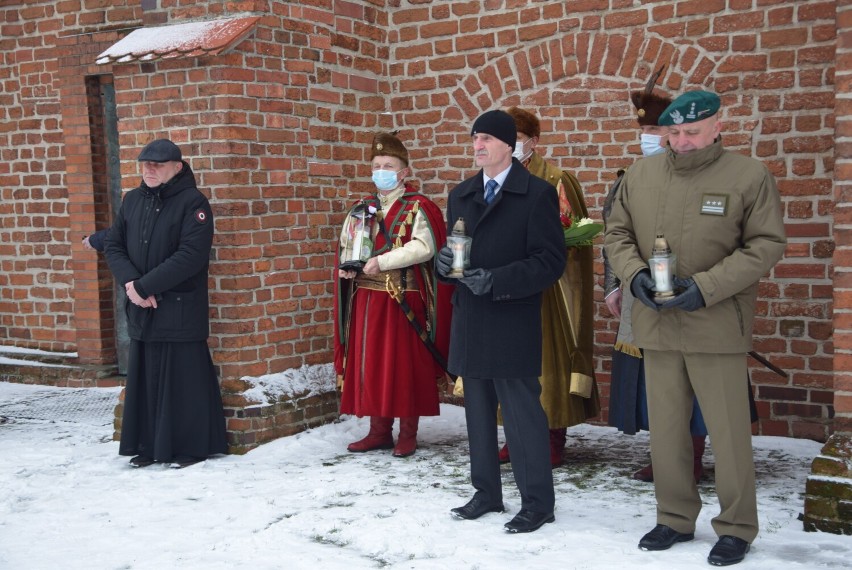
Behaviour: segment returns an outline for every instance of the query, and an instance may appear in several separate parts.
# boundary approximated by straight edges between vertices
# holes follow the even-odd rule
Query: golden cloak
[[[557,283],[544,291],[542,302],[543,357],[541,382],[542,388],[541,400],[551,429],[568,427],[582,423],[600,413],[599,394],[594,372],[593,351],[594,323],[594,301],[593,246],[569,247],[565,271]],[[578,217],[589,217],[579,182],[573,175],[545,162],[538,153],[533,153],[527,165],[530,173],[547,181],[558,190],[561,213]]]

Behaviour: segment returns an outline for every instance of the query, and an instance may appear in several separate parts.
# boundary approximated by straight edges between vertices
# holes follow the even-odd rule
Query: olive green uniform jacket
[[[607,255],[617,275],[628,285],[640,270],[647,269],[656,234],[664,235],[676,257],[675,274],[681,278],[694,277],[707,307],[691,312],[676,310],[655,311],[640,303],[633,303],[633,325],[637,346],[651,350],[708,353],[744,353],[752,349],[752,330],[758,282],[783,255],[786,243],[780,198],[774,179],[761,162],[724,149],[718,138],[711,146],[679,156],[672,151],[639,160],[628,169],[608,220],[605,241]]]

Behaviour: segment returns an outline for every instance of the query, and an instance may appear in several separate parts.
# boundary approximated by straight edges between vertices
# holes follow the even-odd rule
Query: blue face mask
[[[652,156],[664,152],[665,148],[661,146],[662,136],[658,135],[648,134],[642,133],[640,140],[640,145],[643,156]]]
[[[374,170],[372,173],[372,180],[379,191],[388,191],[392,190],[398,186],[397,172],[386,170]]]

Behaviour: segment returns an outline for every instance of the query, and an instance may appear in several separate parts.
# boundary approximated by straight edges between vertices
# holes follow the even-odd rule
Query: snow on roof
[[[253,16],[194,22],[162,26],[142,28],[135,30],[103,52],[95,59],[98,65],[117,62],[122,63],[134,61],[152,61],[159,59],[216,55],[240,42],[253,30],[261,17]]]

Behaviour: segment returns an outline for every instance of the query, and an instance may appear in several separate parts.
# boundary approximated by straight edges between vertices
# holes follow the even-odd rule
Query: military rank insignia
[[[702,198],[700,214],[723,216],[726,214],[727,200],[727,196],[725,195],[704,194]]]

